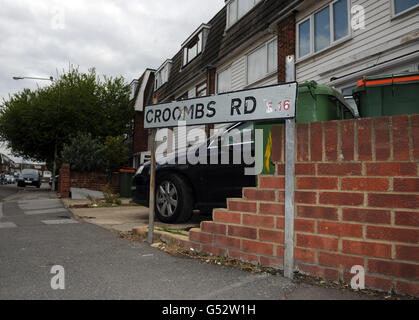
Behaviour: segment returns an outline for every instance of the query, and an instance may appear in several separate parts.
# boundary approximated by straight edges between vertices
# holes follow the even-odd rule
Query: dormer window
[[[186,66],[188,64],[203,52],[205,46],[209,31],[210,27],[209,25],[205,25],[203,24],[182,44],[183,50],[183,66]]]
[[[130,85],[130,101],[134,99],[135,98],[135,94],[137,90],[138,86],[138,80],[133,80]]]
[[[184,66],[197,57],[202,51],[202,34],[200,33],[193,42],[191,42],[188,46],[184,48],[184,59],[183,64]]]
[[[167,82],[168,82],[171,69],[172,61],[170,60],[166,60],[166,62],[156,71],[155,78],[155,90],[159,89],[161,86]]]
[[[252,9],[255,6],[261,1],[259,0],[230,0],[227,4],[227,28],[229,28],[233,25]]]

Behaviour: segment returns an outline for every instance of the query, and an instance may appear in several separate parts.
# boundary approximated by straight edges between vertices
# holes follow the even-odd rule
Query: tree
[[[128,148],[124,140],[124,136],[119,136],[117,137],[107,137],[104,144],[104,148],[106,156],[108,163],[108,168],[110,172],[114,172],[125,166],[129,158],[128,155]]]
[[[72,139],[70,144],[65,144],[59,160],[62,163],[69,163],[71,166],[71,170],[82,172],[102,172],[110,175],[113,172],[118,170],[126,164],[128,160],[128,148],[125,143],[123,136],[113,137],[107,137],[104,143],[103,143],[98,139],[93,138],[91,134],[82,133]]]
[[[70,144],[64,144],[60,159],[61,163],[69,163],[72,170],[79,172],[105,172],[107,168],[107,158],[105,149],[99,140],[93,138],[91,134],[83,133],[72,139]]]
[[[53,85],[32,91],[27,89],[3,101],[0,112],[0,140],[6,142],[14,155],[39,161],[53,162],[55,145],[56,141],[59,155],[63,149],[64,144],[70,144],[73,138],[80,133],[88,133],[103,144],[107,136],[129,136],[132,131],[132,120],[134,116],[134,111],[129,105],[129,85],[125,83],[122,77],[116,78],[98,77],[94,68],[83,74],[77,69],[71,68],[68,72],[61,75]]]

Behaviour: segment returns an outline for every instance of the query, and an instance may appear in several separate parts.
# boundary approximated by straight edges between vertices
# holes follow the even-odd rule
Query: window
[[[234,24],[239,20],[257,4],[261,0],[232,0],[228,3],[227,8],[227,28],[231,27]]]
[[[155,90],[157,90],[159,88],[169,80],[169,76],[171,68],[172,63],[171,60],[167,60],[156,72],[155,79]]]
[[[205,46],[211,26],[207,24],[203,24],[182,44],[183,52],[183,66],[185,66],[193,60],[198,56],[204,51]]]
[[[203,83],[197,86],[196,89],[196,97],[202,97],[207,95],[207,82],[203,82]]]
[[[133,100],[135,98],[135,94],[138,87],[138,80],[135,80],[131,82],[130,89],[130,100]]]
[[[332,2],[327,6],[316,12],[303,21],[297,24],[297,40],[298,58],[302,58],[321,51],[330,47],[340,41],[349,37],[349,21],[350,17],[349,12],[349,0],[338,0],[333,2]]]
[[[267,43],[260,47],[247,56],[247,75],[248,85],[262,79],[271,73],[277,71],[277,38]]]
[[[231,68],[229,68],[217,74],[217,92],[218,94],[222,93],[229,92],[232,90],[232,81]]]
[[[419,7],[419,0],[392,0],[393,2],[393,15],[396,16],[405,12],[409,10],[414,8]]]
[[[310,19],[309,19],[299,25],[299,49],[300,57],[308,55],[310,52]]]
[[[199,33],[197,37],[184,48],[184,59],[183,63],[184,67],[186,65],[194,59],[202,52],[203,44],[203,38],[202,33],[203,32]]]
[[[314,15],[314,31],[315,51],[317,52],[322,50],[326,48],[330,45],[330,16],[329,7],[327,7],[322,10]]]

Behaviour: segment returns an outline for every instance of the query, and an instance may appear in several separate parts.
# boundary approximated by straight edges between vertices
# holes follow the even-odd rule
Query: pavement
[[[63,199],[64,206],[72,212],[77,219],[103,227],[110,230],[114,230],[120,232],[129,232],[137,228],[147,227],[149,224],[149,209],[142,206],[129,206],[131,199],[121,199],[124,206],[105,208],[85,208],[91,202],[87,200],[81,200]],[[195,212],[192,219],[187,223],[174,225],[170,224],[166,224],[158,221],[155,224],[156,228],[169,228],[183,230],[189,230],[193,228],[199,228],[201,221],[211,220],[211,217],[199,214],[199,212]]]
[[[130,219],[135,219],[134,211],[141,215],[141,207],[129,208],[122,215],[121,208],[106,210],[100,215],[99,210],[83,211],[83,214],[100,216],[105,220],[115,220],[119,223],[97,225],[73,219],[72,215],[48,189],[43,190],[25,189],[5,197],[0,203],[0,300],[30,299],[79,300],[111,299],[122,300],[128,299],[141,300],[295,300],[303,299],[346,300],[366,300],[372,297],[352,292],[295,283],[283,277],[266,274],[258,275],[230,267],[206,264],[200,261],[173,256],[152,247],[145,243],[135,242],[120,238],[117,233],[109,231],[101,226],[122,225],[130,224]],[[54,266],[62,266],[64,271],[65,290],[53,290],[51,284],[56,274],[51,272]],[[118,216],[123,216],[121,225]]]

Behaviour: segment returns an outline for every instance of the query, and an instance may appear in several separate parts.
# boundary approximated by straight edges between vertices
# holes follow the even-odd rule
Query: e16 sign
[[[298,84],[295,82],[278,85],[234,92],[162,104],[150,105],[145,108],[144,129],[176,127],[179,121],[185,121],[187,126],[194,125],[263,120],[287,119],[296,117],[296,109]]]

